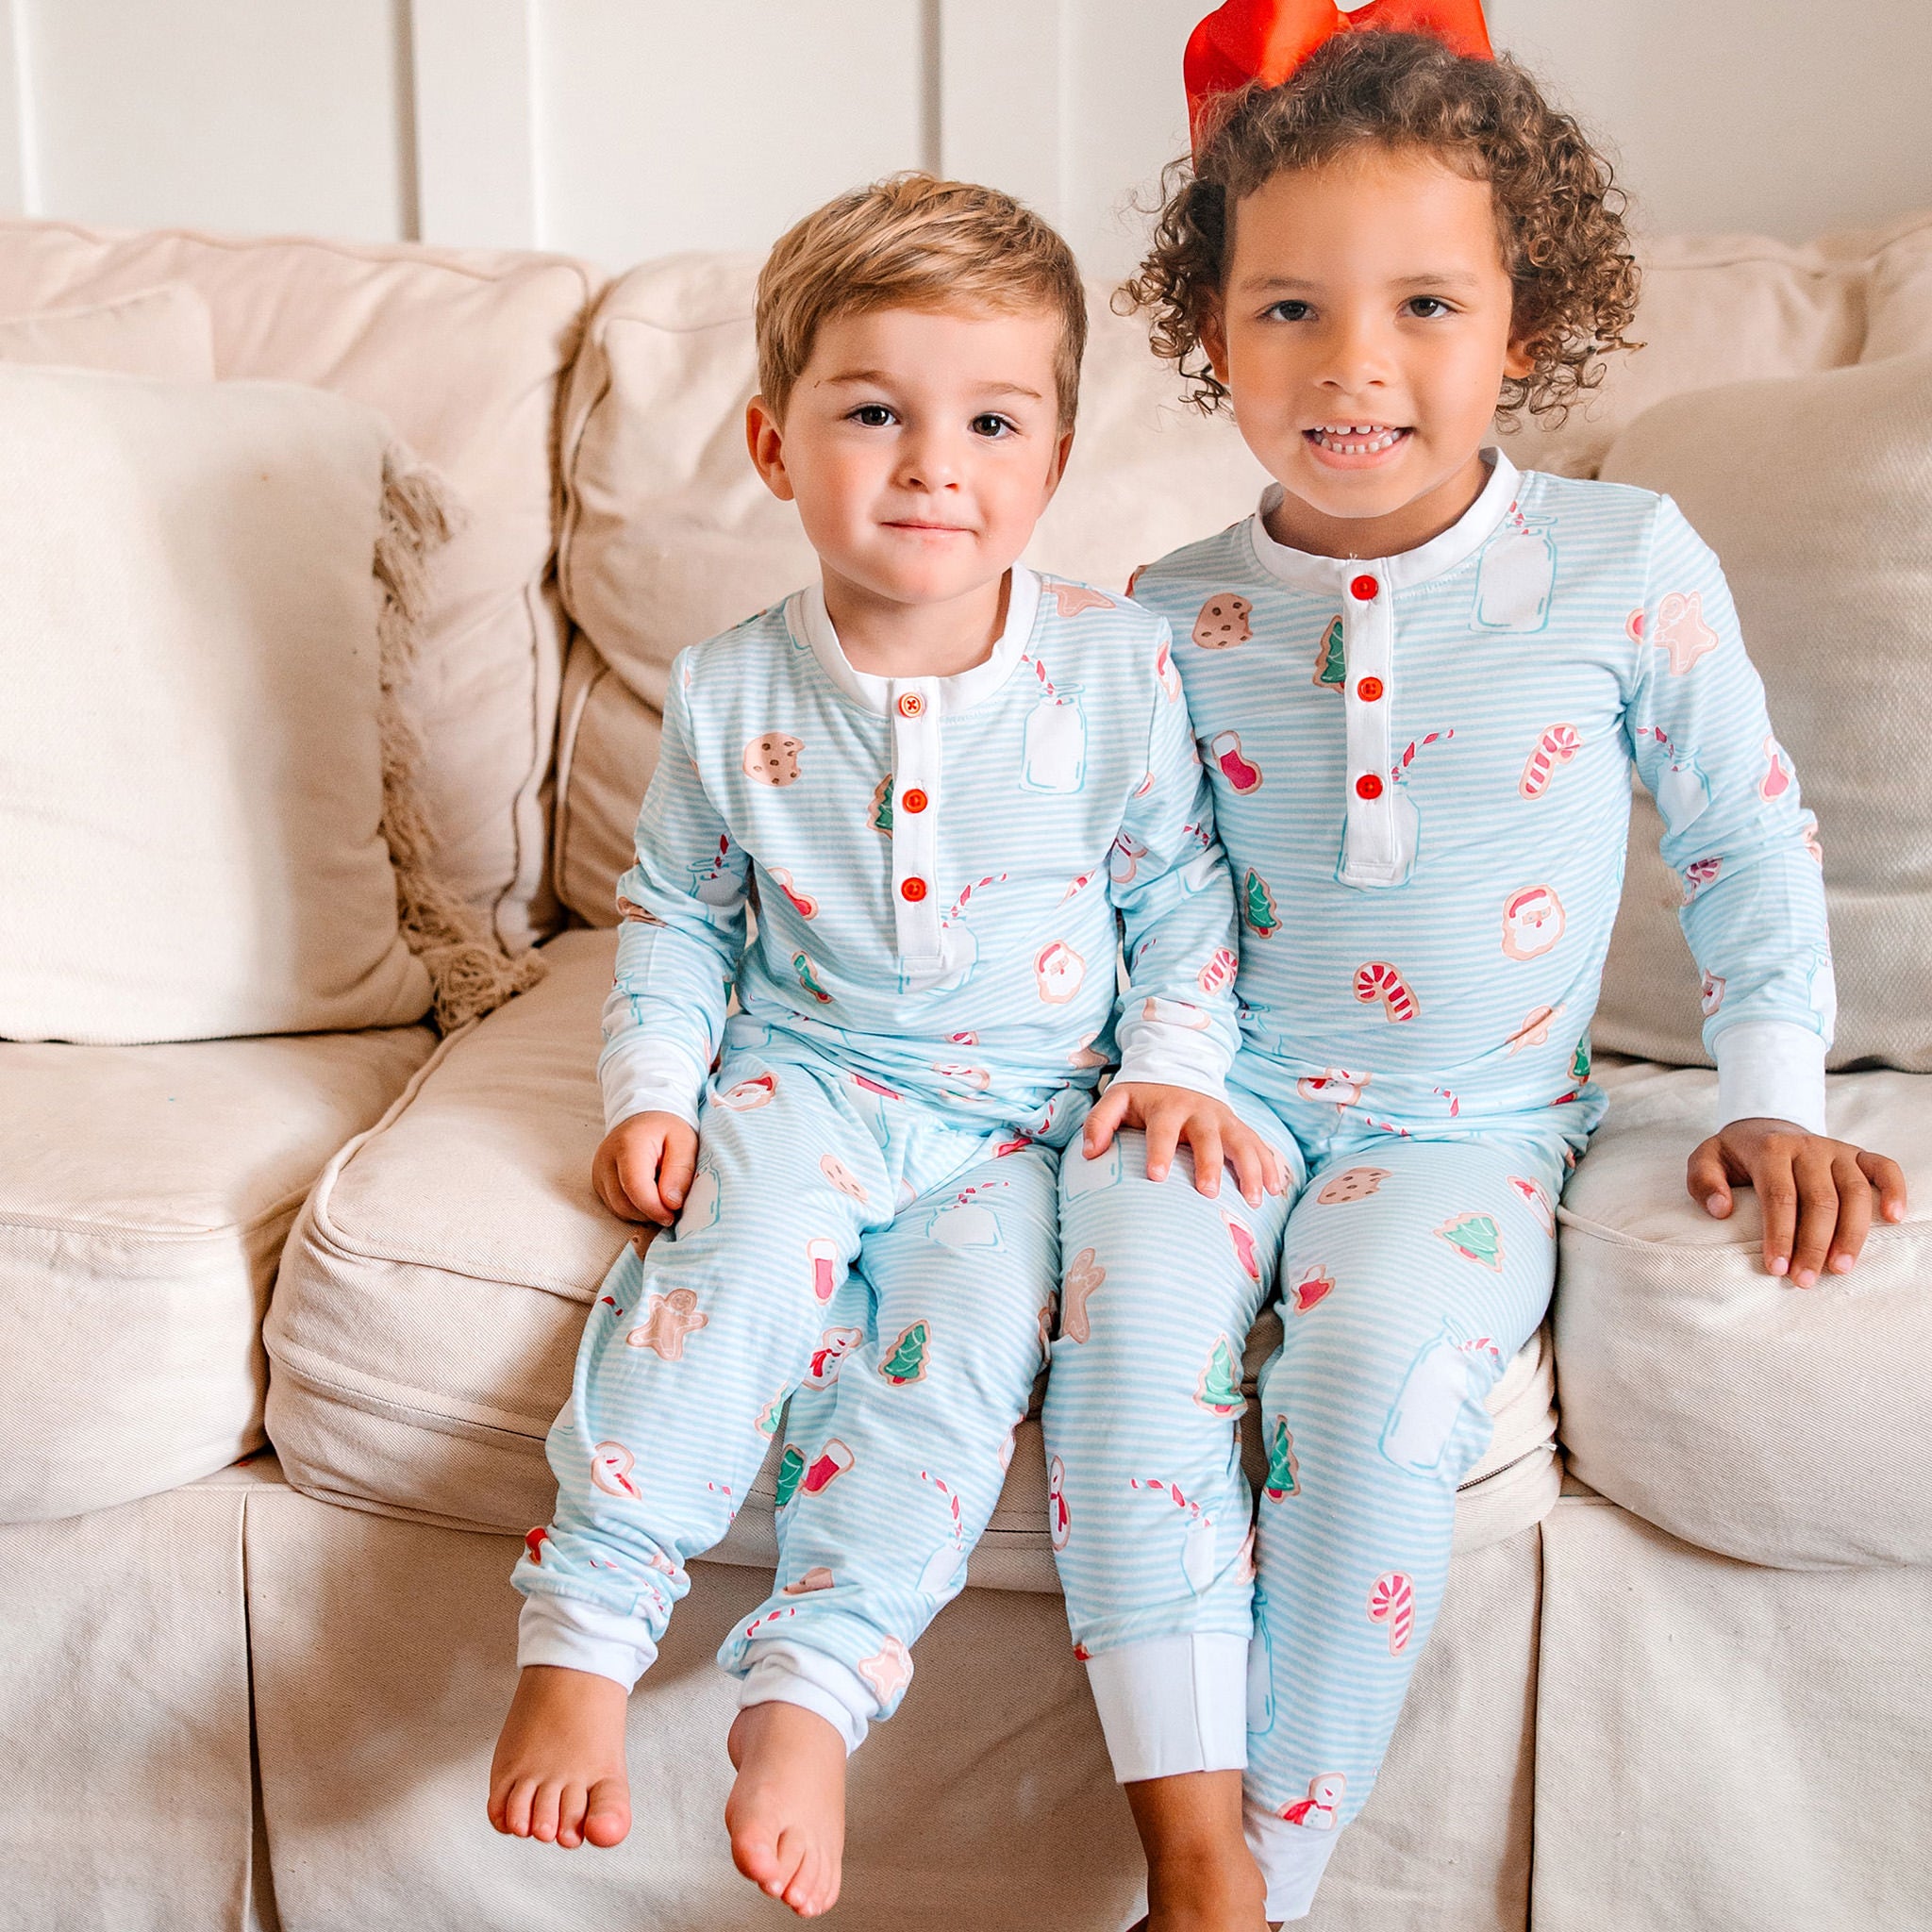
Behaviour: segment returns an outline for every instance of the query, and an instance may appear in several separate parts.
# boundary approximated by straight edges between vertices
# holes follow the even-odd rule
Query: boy
[[[759,278],[759,390],[746,416],[752,459],[774,494],[796,502],[824,581],[676,660],[660,761],[641,815],[599,1067],[609,1126],[594,1178],[613,1212],[677,1228],[615,1264],[587,1324],[572,1393],[548,1440],[559,1507],[520,1564],[522,1676],[493,1764],[490,1814],[500,1831],[612,1845],[630,1822],[622,1748],[625,1693],[652,1660],[691,1559],[722,1538],[796,1390],[840,1385],[835,1435],[824,1403],[794,1408],[780,1479],[782,1588],[720,1656],[746,1682],[729,1746],[740,1773],[726,1813],[739,1869],[808,1917],[838,1896],[845,1755],[904,1695],[912,1641],[962,1584],[1040,1363],[1058,1272],[1057,1153],[1078,1129],[1113,1047],[1162,1170],[1182,1137],[1212,1193],[1225,1155],[1256,1202],[1274,1159],[1219,1099],[1233,1044],[1234,906],[1163,623],[1101,592],[1036,576],[1015,561],[1059,481],[1071,441],[1086,309],[1072,255],[1045,225],[992,191],[912,175],[841,198],[782,239]],[[1117,921],[1132,980],[1115,1023]]]

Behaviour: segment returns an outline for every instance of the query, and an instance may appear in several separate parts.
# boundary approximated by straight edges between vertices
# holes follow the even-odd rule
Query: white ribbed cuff
[[[1798,1024],[1777,1021],[1749,1021],[1731,1025],[1716,1036],[1712,1048],[1718,1070],[1718,1129],[1737,1120],[1764,1117],[1790,1121],[1817,1135],[1826,1133],[1825,1074],[1826,1041],[1818,1032]]]
[[[1248,1795],[1244,1800],[1244,1831],[1248,1845],[1262,1874],[1267,1890],[1265,1915],[1270,1924],[1284,1924],[1305,1918],[1311,1908],[1322,1877],[1341,1835],[1340,1827],[1318,1828],[1291,1824]]]
[[[525,1597],[518,1626],[518,1668],[535,1665],[555,1666],[602,1675],[619,1683],[628,1692],[657,1657],[657,1646],[641,1619],[620,1614],[575,1598],[535,1594]]]
[[[756,1660],[745,1674],[739,1698],[739,1708],[774,1701],[790,1703],[820,1716],[841,1735],[849,1757],[863,1741],[880,1706],[871,1690],[853,1669],[821,1653],[790,1643],[755,1643]]]
[[[1120,1082],[1159,1084],[1183,1088],[1217,1101],[1226,1102],[1224,1076],[1228,1059],[1218,1046],[1195,1047],[1204,1036],[1193,1032],[1167,1029],[1152,1040],[1143,1029],[1125,1047],[1122,1062],[1112,1080]]]
[[[1203,1771],[1246,1769],[1246,1677],[1249,1644],[1247,1639],[1218,1633],[1176,1636],[1136,1643],[1088,1659],[1088,1674],[1117,1781],[1123,1784]]]
[[[596,1068],[603,1099],[607,1131],[636,1114],[654,1110],[672,1113],[696,1128],[698,1103],[709,1068],[694,1069],[685,1055],[661,1041],[632,1040],[607,1050]]]

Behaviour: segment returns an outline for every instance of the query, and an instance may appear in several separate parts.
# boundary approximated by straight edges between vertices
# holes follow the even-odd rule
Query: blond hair
[[[838,317],[892,308],[1015,313],[1043,309],[1061,324],[1055,368],[1060,427],[1073,426],[1088,325],[1084,292],[1072,250],[1053,228],[1013,198],[991,188],[906,172],[839,197],[800,221],[775,243],[758,277],[756,308],[758,372],[761,396],[780,418],[822,326]]]

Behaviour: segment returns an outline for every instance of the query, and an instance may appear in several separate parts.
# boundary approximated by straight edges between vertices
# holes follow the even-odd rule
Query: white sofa
[[[442,866],[510,946],[542,945],[548,977],[477,1025],[125,1048],[0,1043],[0,1932],[635,1928],[724,1932],[779,1919],[730,1869],[719,1825],[731,1687],[708,1662],[724,1630],[761,1594],[772,1545],[770,1473],[694,1589],[630,1712],[640,1823],[620,1851],[565,1853],[494,1838],[482,1814],[485,1769],[513,1674],[516,1540],[550,1505],[541,1439],[565,1391],[582,1313],[627,1232],[593,1203],[587,1172],[602,1124],[591,1067],[621,871],[672,654],[805,579],[810,554],[741,458],[752,262],[687,256],[607,279],[570,260],[0,224],[0,316],[175,281],[198,288],[214,315],[217,375],[310,381],[375,402],[466,502],[467,531],[443,557],[417,692]],[[1463,1932],[1913,1931],[1932,1924],[1932,1078],[1879,1069],[1834,1076],[1835,1126],[1905,1160],[1916,1203],[1853,1276],[1803,1294],[1757,1267],[1755,1208],[1713,1224],[1682,1198],[1682,1157],[1705,1130],[1713,1074],[1604,1056],[1610,1118],[1565,1195],[1557,1312],[1497,1390],[1495,1443],[1462,1495],[1451,1591],[1378,1790],[1339,1853],[1311,1925]],[[1034,1433],[958,1601],[925,1641],[904,1712],[855,1759],[844,1926],[1113,1931],[1137,1914],[1139,1860],[1056,1599]],[[1587,474],[1641,408],[1676,391],[1932,348],[1932,218],[1799,249],[1746,237],[1657,243],[1639,332],[1651,345],[1563,430],[1519,435],[1516,460]],[[1135,325],[1107,315],[1101,291],[1073,475],[1037,539],[1037,562],[1118,587],[1137,561],[1245,513],[1259,475],[1231,429],[1183,415]]]

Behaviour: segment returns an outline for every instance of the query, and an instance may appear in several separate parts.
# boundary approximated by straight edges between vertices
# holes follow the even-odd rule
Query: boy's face
[[[749,407],[746,433],[754,459],[774,493],[797,503],[804,529],[831,576],[884,605],[924,606],[958,599],[998,580],[1020,555],[1058,485],[1073,436],[1059,429],[1055,371],[1059,321],[1046,312],[998,313],[888,308],[833,318],[822,327],[779,421],[758,397]]]
[[[1343,554],[1388,555],[1427,540],[1459,517],[1481,487],[1480,454],[1506,376],[1528,374],[1530,363],[1511,338],[1512,289],[1501,258],[1491,186],[1462,178],[1424,153],[1366,148],[1320,168],[1277,175],[1238,205],[1223,307],[1202,332],[1215,373],[1228,387],[1243,438],[1291,497],[1282,508],[1290,541]]]

